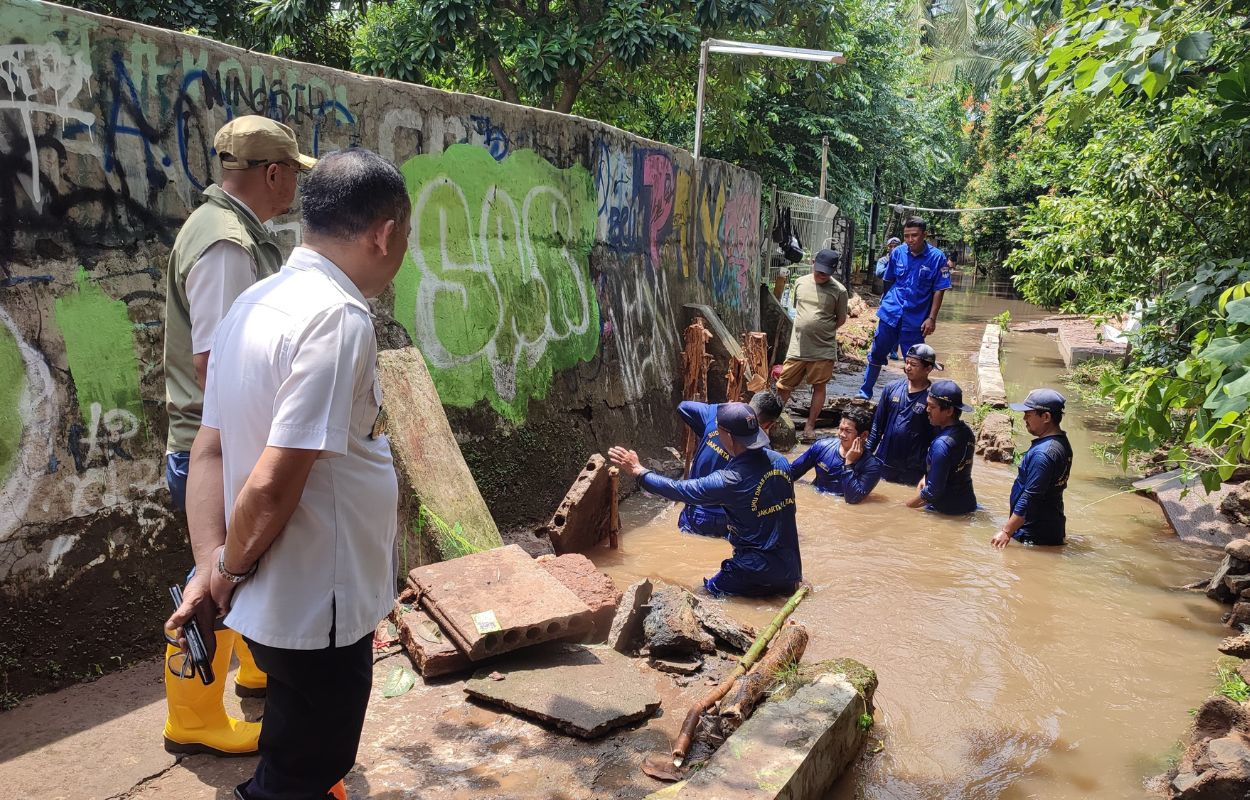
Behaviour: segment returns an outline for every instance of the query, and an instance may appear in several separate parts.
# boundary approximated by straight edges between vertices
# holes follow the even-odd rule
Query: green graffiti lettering
[[[485,148],[456,144],[440,154],[414,156],[402,168],[413,202],[413,220],[408,255],[395,281],[397,317],[403,322],[427,361],[442,403],[465,408],[485,399],[504,417],[522,422],[530,399],[545,398],[555,372],[594,358],[599,342],[599,308],[589,273],[589,256],[594,240],[596,218],[593,183],[589,171],[579,165],[559,170],[533,152],[519,149],[498,163]]]
[[[21,400],[27,383],[24,361],[16,339],[6,325],[0,325],[0,483],[10,475],[19,454],[24,424],[22,416]]]
[[[139,425],[144,417],[139,392],[139,372],[132,325],[124,302],[107,297],[81,269],[77,276],[76,290],[57,299],[55,303],[55,318],[64,338],[69,367],[76,389],[82,419],[90,424],[93,419],[92,406],[98,403],[97,420],[100,412],[124,412],[133,416],[133,421],[121,420],[117,415],[104,419],[107,425]]]

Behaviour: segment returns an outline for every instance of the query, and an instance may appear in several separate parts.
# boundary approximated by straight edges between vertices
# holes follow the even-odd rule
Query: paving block
[[[408,577],[409,585],[419,592],[422,606],[461,650],[475,661],[541,642],[589,633],[592,627],[591,609],[516,544],[412,569]]]
[[[419,606],[397,603],[391,615],[398,631],[400,641],[418,668],[423,677],[430,678],[467,670],[474,664],[444,633],[439,625]]]
[[[593,626],[590,637],[590,641],[603,641],[609,632],[620,596],[611,577],[597,569],[589,559],[580,554],[573,553],[556,557],[550,556],[540,557],[537,562],[587,605],[591,611]]]
[[[677,800],[819,800],[826,797],[834,782],[859,755],[866,735],[856,724],[867,708],[864,700],[844,674],[825,674],[784,700],[766,702],[716,752],[706,766],[683,783],[675,784],[648,797]]]
[[[1122,359],[1128,350],[1126,344],[1108,340],[1100,327],[1087,320],[1068,320],[1061,323],[1058,332],[1058,346],[1065,365],[1070,368],[1086,361],[1095,360],[1113,361]]]
[[[637,662],[609,648],[562,644],[508,657],[489,669],[481,669],[465,684],[465,692],[472,698],[499,705],[582,738],[596,738],[614,729],[651,716],[661,704],[654,682],[642,673]]]
[[[998,408],[1006,408],[1007,402],[1005,385],[1000,365],[1001,328],[996,324],[988,324],[985,329],[977,359],[977,392],[978,402]]]
[[[377,377],[384,395],[382,426],[389,439],[400,481],[399,530],[403,540],[400,549],[409,562],[399,565],[402,572],[416,566],[502,545],[499,531],[459,448],[422,355],[415,347],[381,351],[378,355]]]
[[[556,554],[581,553],[591,549],[610,536],[613,524],[612,481],[606,461],[601,454],[592,454],[549,521],[535,532],[549,538]]]
[[[1250,535],[1250,527],[1234,521],[1220,511],[1221,502],[1235,487],[1224,485],[1208,495],[1199,480],[1183,481],[1179,470],[1172,470],[1135,483],[1133,488],[1153,493],[1174,530],[1182,541],[1223,547],[1233,540]]]

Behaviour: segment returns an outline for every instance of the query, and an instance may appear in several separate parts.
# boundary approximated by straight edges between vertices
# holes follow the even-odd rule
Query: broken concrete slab
[[[782,363],[792,334],[793,322],[780,302],[765,285],[760,285],[760,326],[769,338],[769,366]]]
[[[590,608],[517,545],[509,545],[440,563],[415,568],[408,575],[409,586],[420,592],[421,605],[465,654],[475,661],[537,643],[587,633],[592,627]]]
[[[1085,316],[1073,314],[1047,316],[1039,320],[1013,323],[1009,325],[1009,330],[1013,332],[1056,333],[1064,322],[1071,321],[1084,320]]]
[[[618,652],[628,655],[636,650],[643,631],[643,622],[649,610],[648,606],[653,590],[652,582],[648,579],[642,579],[632,584],[623,592],[609,630],[607,644]]]
[[[400,641],[423,677],[431,678],[468,670],[474,663],[446,636],[440,626],[420,607],[407,604],[397,604],[391,615],[398,632]]]
[[[716,639],[730,649],[744,654],[753,644],[757,635],[755,630],[751,626],[739,623],[729,618],[715,601],[694,597],[694,612],[702,627]]]
[[[1015,450],[1013,424],[1012,418],[1008,413],[1000,411],[991,411],[982,421],[977,432],[976,453],[991,462],[1010,464],[1014,461]]]
[[[455,557],[475,550],[499,547],[502,543],[498,528],[466,463],[449,424],[423,356],[415,347],[380,351],[378,355],[377,377],[384,396],[382,427],[389,439],[401,487],[398,526],[402,539],[399,550],[408,561],[399,565],[401,574],[415,566]]]
[[[464,691],[472,698],[501,706],[551,725],[560,730],[584,738],[596,738],[612,730],[649,717],[659,708],[661,700],[652,683],[640,674],[637,662],[606,647],[589,648],[581,645],[561,644],[535,652],[515,655],[496,664],[493,669],[503,676],[503,680],[492,680],[484,668],[465,684]]]
[[[1005,384],[1000,365],[1001,328],[996,324],[986,324],[977,358],[976,372],[977,376],[977,397],[979,403],[988,404],[996,408],[1006,408],[1007,402]]]
[[[1233,488],[1226,484],[1208,495],[1199,480],[1183,481],[1178,469],[1135,483],[1133,487],[1152,492],[1178,537],[1184,541],[1223,547],[1234,539],[1250,536],[1250,527],[1231,520],[1219,510],[1222,500]]]
[[[688,658],[665,658],[651,657],[648,662],[650,666],[662,672],[684,675],[690,675],[702,668],[703,663],[702,659],[696,657]]]
[[[713,638],[703,630],[694,610],[694,597],[684,588],[661,583],[654,589],[649,604],[650,608],[643,624],[644,637],[652,655],[666,656],[692,654],[698,652],[713,652],[715,647]]]
[[[1108,340],[1102,327],[1088,320],[1080,319],[1060,322],[1057,339],[1060,353],[1066,366],[1070,368],[1084,362],[1094,360],[1114,361],[1123,359],[1127,352],[1127,344]]]
[[[648,797],[682,800],[820,800],[861,751],[866,735],[858,725],[860,715],[868,712],[865,700],[844,674],[825,674],[797,690],[790,698],[766,702],[719,748],[705,767],[686,780]]]
[[[538,563],[587,605],[591,611],[593,628],[589,635],[591,641],[604,641],[612,624],[620,595],[617,591],[611,577],[599,571],[589,559],[580,554],[566,554],[557,557],[549,556],[539,558]]]
[[[556,554],[579,553],[589,550],[610,537],[614,524],[619,527],[613,516],[612,483],[610,472],[604,457],[594,453],[574,480],[569,490],[548,522],[536,530],[536,534],[549,539]]]

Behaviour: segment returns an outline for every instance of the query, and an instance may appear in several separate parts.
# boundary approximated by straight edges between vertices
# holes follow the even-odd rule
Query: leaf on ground
[[[417,676],[411,669],[403,665],[398,665],[390,674],[383,687],[382,693],[384,697],[391,698],[403,695],[415,686]]]

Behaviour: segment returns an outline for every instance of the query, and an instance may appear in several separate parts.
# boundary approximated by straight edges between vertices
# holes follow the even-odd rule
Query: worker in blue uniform
[[[766,448],[769,440],[751,406],[743,403],[724,403],[716,410],[720,444],[731,456],[725,467],[699,479],[672,480],[642,466],[635,451],[616,445],[608,451],[612,463],[635,476],[643,489],[668,499],[703,506],[722,506],[728,519],[728,539],[734,551],[713,577],[704,580],[705,589],[714,596],[727,595],[760,596],[791,593],[803,578],[796,522],[795,496],[786,458]]]
[[[892,285],[883,297],[877,312],[878,322],[859,394],[862,399],[871,399],[881,368],[886,364],[890,353],[898,346],[905,352],[914,344],[923,343],[926,337],[934,332],[945,290],[951,287],[949,262],[941,250],[926,242],[927,222],[917,217],[911,217],[904,223],[903,238],[905,246],[897,247],[891,252],[882,280]]]
[[[928,450],[926,474],[918,486],[918,494],[906,502],[908,506],[951,515],[967,514],[977,509],[977,503],[973,489],[972,472],[975,449],[975,436],[970,427],[960,418],[963,412],[973,411],[971,407],[964,404],[962,390],[953,380],[939,380],[931,384],[926,402],[929,419],[937,432]]]
[[[1013,538],[1023,543],[1055,546],[1064,544],[1066,539],[1066,519],[1064,511],[1063,494],[1068,482],[1072,465],[1073,451],[1066,434],[1060,427],[1066,403],[1064,396],[1057,391],[1042,388],[1031,391],[1022,403],[1011,404],[1010,408],[1024,413],[1025,427],[1034,439],[1019,466],[1019,470],[1011,491],[1009,519],[990,541],[995,547],[1004,548]]]
[[[720,442],[716,419],[718,404],[709,404],[696,401],[683,401],[677,411],[685,423],[699,439],[687,476],[692,479],[706,477],[727,464],[730,457]],[[688,504],[683,507],[678,519],[678,526],[682,532],[721,538],[727,536],[727,516],[721,507]],[[762,429],[767,433],[783,412],[783,406],[775,394],[765,391],[753,395],[750,405],[755,411]]]
[[[867,450],[875,455],[882,462],[882,477],[887,481],[914,486],[924,475],[928,450],[936,432],[929,421],[926,403],[931,382],[929,376],[934,369],[943,369],[933,348],[926,344],[913,345],[906,351],[903,367],[905,377],[886,385],[877,406],[871,430],[866,443]]]
[[[791,464],[790,475],[794,482],[815,468],[814,484],[817,491],[843,496],[848,504],[858,504],[873,490],[880,479],[882,467],[879,461],[866,447],[871,423],[869,414],[862,408],[848,408],[842,413],[836,438],[828,437],[819,440],[811,446]]]

